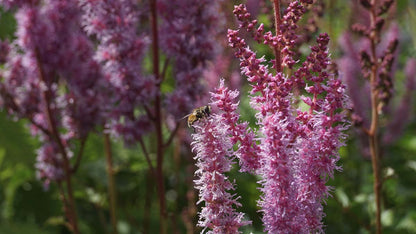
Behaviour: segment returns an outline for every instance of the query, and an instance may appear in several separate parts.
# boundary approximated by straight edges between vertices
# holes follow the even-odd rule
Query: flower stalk
[[[280,30],[281,21],[280,10],[280,0],[272,0],[273,2],[274,9],[275,29],[276,35]],[[281,48],[279,44],[275,47],[274,46],[275,59],[276,65],[275,63],[276,71],[277,72],[282,72],[281,53]]]
[[[379,2],[374,0],[361,0],[360,4],[368,13],[370,21],[368,26],[358,23],[353,25],[352,29],[359,34],[369,40],[369,48],[362,50],[360,54],[361,70],[365,78],[369,78],[370,88],[371,115],[369,127],[363,126],[363,117],[360,113],[359,105],[357,105],[357,111],[354,113],[357,119],[356,124],[362,127],[363,132],[368,136],[369,143],[373,173],[373,186],[375,201],[375,233],[382,234],[382,229],[381,217],[382,209],[381,204],[382,196],[383,178],[381,178],[381,162],[379,137],[380,121],[380,117],[392,96],[393,92],[393,81],[392,74],[393,64],[398,43],[397,35],[393,34],[393,37],[386,39],[388,44],[381,55],[378,50],[381,45],[381,32],[386,20],[381,16],[386,13],[392,5],[393,0],[384,0]]]
[[[228,192],[234,190],[234,185],[225,174],[230,171],[233,163],[231,155],[232,144],[231,139],[227,137],[230,131],[220,115],[215,114],[210,117],[201,120],[194,125],[196,133],[192,134],[193,140],[193,151],[196,152],[196,165],[198,169],[195,173],[197,178],[195,181],[195,188],[199,190],[199,199],[197,204],[204,202],[204,206],[200,213],[198,226],[211,229],[211,233],[239,233],[238,229],[243,226],[252,222],[242,220],[244,214],[233,209],[242,205],[237,201],[239,197]]]
[[[370,17],[370,27],[371,31],[369,37],[371,45],[370,52],[371,60],[372,62],[370,78],[371,98],[371,119],[370,128],[368,131],[368,136],[370,145],[370,149],[373,173],[374,182],[373,187],[375,196],[376,212],[375,216],[376,220],[376,234],[382,234],[381,217],[381,197],[382,181],[380,175],[380,161],[378,136],[379,118],[379,109],[378,111],[379,104],[377,84],[378,69],[379,67],[378,60],[376,52],[376,45],[379,39],[379,31],[376,26],[377,21],[376,16],[376,0],[371,0]]]
[[[65,198],[65,193],[62,194],[66,213],[68,219],[70,223],[70,227],[71,231],[75,234],[79,234],[78,223],[75,202],[73,196],[72,182],[71,181],[72,172],[68,156],[66,150],[59,133],[54,120],[51,108],[50,87],[48,87],[42,65],[40,61],[39,53],[36,47],[35,49],[35,54],[39,76],[40,81],[47,86],[42,92],[43,100],[45,104],[45,109],[49,130],[55,141],[58,146],[63,159],[64,175],[65,182],[67,193],[68,198]]]
[[[153,66],[153,72],[154,78],[156,82],[156,90],[154,108],[154,120],[156,135],[156,158],[157,162],[156,169],[156,175],[157,185],[159,200],[160,224],[160,231],[162,234],[166,233],[166,227],[167,215],[166,208],[165,191],[164,184],[163,165],[164,145],[162,133],[162,124],[161,101],[160,91],[161,83],[159,71],[159,46],[157,12],[156,3],[157,5],[157,0],[150,0],[151,21],[152,35],[152,44]]]
[[[108,184],[108,188],[110,204],[110,212],[111,222],[114,234],[118,234],[117,223],[117,209],[116,211],[117,203],[117,198],[115,180],[114,176],[115,172],[113,168],[112,152],[111,145],[110,137],[108,133],[104,133],[104,143],[106,160],[107,166]]]

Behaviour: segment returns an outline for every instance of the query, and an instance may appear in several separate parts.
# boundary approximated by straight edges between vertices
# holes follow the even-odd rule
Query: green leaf
[[[4,148],[0,148],[0,169],[1,167],[1,166],[5,157],[5,149]]]
[[[416,232],[416,213],[415,211],[411,211],[401,220],[397,226],[397,229],[406,230],[410,232]]]
[[[44,234],[53,233],[49,231],[48,230],[39,228],[37,225],[30,223],[10,223],[6,224],[2,223],[0,226],[0,233],[9,234],[21,234],[25,233],[30,234]]]
[[[65,218],[62,216],[51,216],[53,217],[49,217],[45,222],[46,225],[56,226],[65,225],[66,221],[65,223]]]
[[[2,211],[2,216],[7,219],[10,219],[14,213],[14,209],[13,205],[16,191],[19,187],[32,178],[32,174],[30,170],[25,166],[21,164],[19,164],[12,168],[8,168],[1,173],[0,176],[1,179],[8,179],[7,183],[4,184],[5,199],[3,202],[4,207]]]
[[[337,198],[341,203],[343,207],[348,207],[350,205],[350,201],[347,194],[346,194],[342,188],[337,188],[335,192],[335,194]]]
[[[384,210],[381,215],[381,221],[384,227],[385,226],[391,226],[393,224],[394,218],[394,212],[391,210]]]

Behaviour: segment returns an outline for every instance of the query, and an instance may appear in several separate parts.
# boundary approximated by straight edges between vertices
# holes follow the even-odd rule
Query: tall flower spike
[[[222,78],[220,81],[220,86],[211,94],[212,100],[212,104],[218,107],[218,109],[222,111],[220,115],[223,121],[228,127],[228,134],[231,138],[232,144],[239,142],[239,146],[235,154],[239,160],[240,166],[242,172],[255,172],[259,167],[259,148],[255,141],[255,135],[253,131],[248,127],[248,123],[246,122],[239,123],[238,121],[241,116],[236,112],[238,107],[238,102],[234,100],[238,97],[239,93],[237,90],[232,91],[227,88],[224,84],[224,80]]]
[[[334,170],[341,170],[336,164],[339,159],[338,153],[339,147],[343,145],[342,141],[345,139],[345,134],[341,133],[347,128],[346,122],[346,116],[344,112],[338,113],[338,111],[347,107],[347,99],[345,95],[345,88],[338,78],[333,75],[328,73],[329,60],[327,48],[329,38],[326,33],[320,34],[317,40],[318,45],[311,47],[311,53],[298,71],[302,71],[302,77],[309,81],[313,81],[313,86],[306,87],[305,89],[312,97],[302,97],[302,99],[309,108],[306,112],[298,111],[298,119],[301,123],[302,132],[301,137],[297,139],[298,149],[298,158],[295,163],[296,171],[296,180],[298,185],[297,198],[300,203],[300,209],[305,217],[306,223],[304,224],[307,230],[322,232],[323,207],[321,203],[329,194],[329,189],[325,184],[327,181],[327,177],[333,177]]]
[[[241,60],[240,65],[242,73],[247,76],[248,80],[252,84],[251,97],[251,104],[255,109],[259,111],[256,116],[260,125],[260,130],[263,137],[260,138],[260,167],[257,173],[262,176],[261,185],[263,194],[259,203],[262,208],[263,218],[262,218],[266,231],[273,233],[299,232],[303,230],[301,224],[306,222],[299,214],[299,208],[296,202],[296,190],[294,180],[294,174],[291,169],[295,152],[293,142],[297,135],[295,118],[289,113],[292,113],[290,97],[291,84],[290,80],[285,77],[280,73],[273,75],[268,71],[268,67],[262,64],[266,60],[263,58],[256,58],[256,54],[248,48],[245,41],[239,37],[239,31],[229,30],[228,35],[230,45],[237,50],[235,55]]]
[[[16,11],[15,15],[17,23],[16,38],[11,44],[8,58],[3,73],[4,77],[1,85],[3,100],[3,104],[9,113],[21,118],[27,118],[31,124],[31,133],[38,136],[44,145],[38,151],[37,163],[38,175],[46,184],[59,180],[62,175],[62,161],[67,157],[72,157],[70,141],[76,138],[84,138],[96,125],[102,123],[101,106],[96,104],[101,102],[100,87],[101,74],[97,63],[93,59],[93,46],[82,32],[79,24],[80,16],[76,2],[63,0],[61,1],[46,1],[43,5],[30,4],[23,6]],[[59,90],[60,86],[66,89]]]
[[[260,146],[261,148],[261,163],[262,167],[259,169],[259,173],[263,178],[259,183],[263,186],[259,189],[263,192],[259,204],[263,215],[262,219],[265,230],[269,233],[304,233],[306,220],[301,216],[298,204],[296,198],[296,184],[294,180],[294,173],[292,169],[294,162],[295,152],[295,147],[293,140],[295,133],[292,132],[296,129],[296,124],[293,117],[289,115],[287,111],[279,111],[269,114],[262,119],[261,133],[265,136],[261,140]]]
[[[383,137],[383,142],[390,143],[399,138],[400,135],[403,131],[412,113],[414,100],[415,100],[414,93],[416,89],[416,58],[412,58],[407,61],[405,69],[405,75],[406,79],[405,92],[401,98],[399,106],[391,114],[394,118],[388,123],[387,128]]]
[[[367,116],[369,116],[368,110],[370,109],[370,99],[369,92],[370,88],[362,84],[362,80],[358,79],[361,74],[361,69],[359,59],[359,51],[368,47],[368,43],[364,40],[360,40],[358,43],[354,43],[352,40],[351,34],[347,32],[342,35],[339,40],[339,44],[344,54],[337,62],[340,72],[340,76],[346,85],[348,94],[349,94],[354,116],[353,120],[353,124],[360,125],[367,127],[369,124],[369,120]]]
[[[44,181],[44,188],[47,190],[51,182],[63,181],[64,175],[62,155],[59,152],[57,145],[53,143],[46,143],[37,151],[37,155],[35,167],[37,168],[36,174],[39,179]]]
[[[205,203],[200,213],[198,225],[202,227],[212,229],[207,233],[239,233],[238,229],[242,226],[251,223],[247,221],[242,221],[244,213],[237,212],[233,209],[242,205],[238,202],[238,198],[228,192],[234,189],[234,184],[230,182],[225,174],[231,170],[232,166],[232,154],[231,150],[233,145],[228,133],[229,126],[225,123],[220,115],[213,114],[208,118],[200,120],[194,124],[196,131],[193,135],[193,150],[196,154],[195,158],[197,161],[196,165],[198,169],[195,173],[198,178],[195,182],[196,186],[199,191],[199,199],[198,203]]]
[[[312,52],[304,63],[295,72],[293,77],[289,78],[278,72],[275,76],[269,72],[264,58],[257,58],[256,53],[249,49],[244,39],[240,38],[239,33],[242,28],[250,32],[259,44],[264,39],[263,43],[274,47],[276,43],[282,43],[283,65],[291,68],[294,64],[292,49],[295,45],[297,23],[305,11],[304,5],[313,3],[310,1],[293,1],[286,11],[283,22],[275,38],[270,31],[263,34],[262,24],[257,30],[252,29],[255,22],[249,18],[249,14],[242,5],[236,7],[234,13],[241,22],[238,30],[228,30],[229,45],[237,50],[235,54],[240,60],[241,70],[251,84],[251,103],[254,109],[259,111],[256,116],[261,134],[259,141],[260,168],[256,172],[263,178],[260,182],[262,194],[259,204],[261,208],[265,230],[270,233],[308,233],[322,230],[322,220],[323,214],[321,202],[328,194],[328,189],[325,185],[327,176],[332,176],[333,170],[338,168],[335,163],[338,159],[337,150],[342,145],[345,117],[345,113],[338,111],[346,106],[344,88],[341,82],[328,72],[329,61],[327,49],[329,38],[325,33],[317,38],[318,45],[311,48]],[[295,87],[306,91],[309,95],[302,97],[302,101],[311,107],[308,112],[296,111],[294,105],[293,91]],[[309,145],[311,140],[315,141],[315,145]]]
[[[116,1],[97,1],[83,0],[79,2],[83,10],[83,25],[86,32],[97,37],[99,44],[97,49],[95,58],[102,65],[104,74],[107,80],[109,88],[112,92],[113,99],[107,104],[111,105],[111,110],[109,114],[109,120],[106,124],[113,134],[123,138],[126,143],[131,143],[136,141],[145,133],[149,131],[150,121],[145,115],[137,115],[137,108],[145,106],[151,101],[155,94],[156,90],[155,80],[151,77],[142,75],[142,59],[149,43],[147,37],[138,34],[137,30],[139,17],[137,1],[130,0]]]
[[[207,61],[212,60],[219,49],[215,39],[218,33],[222,29],[223,23],[223,16],[219,8],[220,0],[200,0],[196,1],[190,0],[164,0],[160,2],[161,15],[165,18],[160,30],[161,46],[163,50],[168,56],[170,63],[174,63],[174,68],[175,90],[167,95],[165,103],[168,112],[177,118],[182,116],[189,112],[192,108],[195,102],[201,102],[208,101],[207,93],[201,78],[207,65]]]

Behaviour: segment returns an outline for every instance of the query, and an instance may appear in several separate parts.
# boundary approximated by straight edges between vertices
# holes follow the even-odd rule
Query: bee
[[[211,106],[207,105],[197,108],[196,108],[188,115],[184,117],[184,118],[188,117],[187,121],[188,127],[190,127],[197,121],[201,119],[205,118],[209,116],[211,112]]]

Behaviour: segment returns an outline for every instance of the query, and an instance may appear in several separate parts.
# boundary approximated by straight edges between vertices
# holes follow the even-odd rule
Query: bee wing
[[[192,113],[190,114],[183,116],[185,117],[180,118],[180,120],[184,119],[190,116]]]

